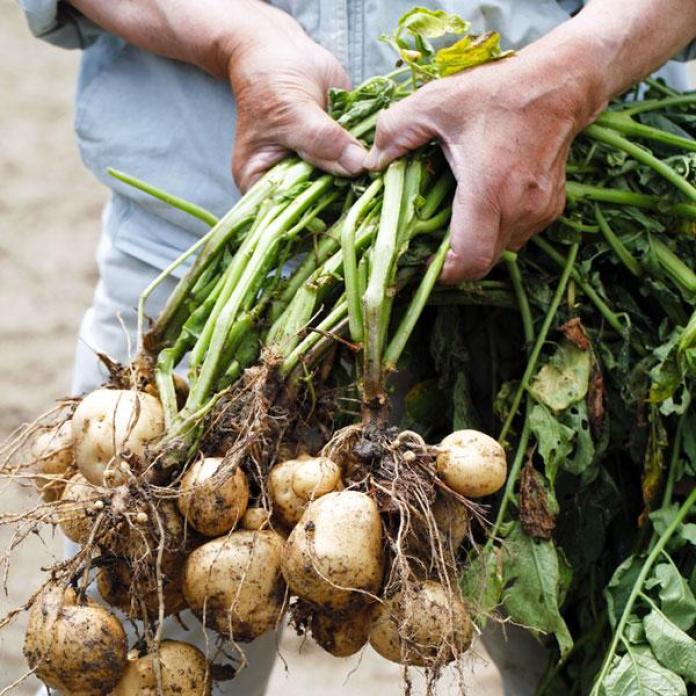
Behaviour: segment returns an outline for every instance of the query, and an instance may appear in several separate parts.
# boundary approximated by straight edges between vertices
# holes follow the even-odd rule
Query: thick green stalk
[[[650,245],[660,266],[681,289],[691,294],[696,293],[696,275],[690,267],[686,264],[665,244],[653,235],[650,235]]]
[[[442,241],[419,285],[399,325],[384,354],[384,366],[386,370],[394,370],[399,359],[412,333],[442,270],[450,242],[450,235],[448,232]]]
[[[628,154],[636,160],[649,167],[680,191],[692,202],[696,202],[696,189],[670,166],[657,158],[650,152],[612,131],[597,125],[590,125],[582,132],[592,139],[611,146]]]
[[[451,206],[447,206],[431,217],[426,219],[420,219],[416,220],[413,226],[413,236],[421,234],[425,234],[440,230],[444,227],[447,227],[450,221],[452,210]]]
[[[333,177],[325,175],[319,178],[297,197],[262,231],[253,253],[218,317],[210,339],[210,343],[199,375],[192,386],[186,406],[188,412],[198,410],[208,399],[210,390],[220,371],[224,345],[230,330],[237,319],[239,311],[250,289],[254,287],[260,275],[265,274],[280,241],[296,220],[333,185]]]
[[[630,272],[636,277],[642,276],[642,269],[638,261],[633,257],[610,227],[599,206],[595,204],[595,217],[598,223],[600,230],[606,241],[619,259]]]
[[[363,335],[361,297],[358,286],[356,248],[355,242],[358,223],[383,187],[383,180],[381,176],[375,179],[351,208],[346,217],[341,229],[341,244],[343,259],[343,269],[348,307],[350,334],[353,341],[357,343],[361,343]]]
[[[685,94],[676,96],[670,96],[663,99],[644,100],[634,104],[627,102],[627,107],[620,112],[632,115],[651,111],[664,109],[675,106],[688,106],[696,103],[696,94]]]
[[[448,168],[437,180],[430,189],[427,194],[424,202],[418,213],[419,219],[425,221],[429,219],[439,211],[442,203],[453,188],[456,182],[450,170]]]
[[[371,255],[371,265],[367,288],[363,298],[364,336],[364,381],[363,388],[365,403],[377,400],[380,407],[383,399],[382,350],[381,339],[383,335],[384,305],[387,300],[388,287],[398,250],[399,217],[402,204],[406,170],[406,160],[397,160],[389,165],[384,176],[384,195],[379,228]]]
[[[280,369],[281,375],[286,376],[292,372],[299,362],[302,357],[307,354],[316,343],[324,336],[335,331],[336,327],[347,317],[348,311],[348,303],[343,295],[331,311],[317,326],[310,330],[307,335],[288,355],[283,362]]]
[[[638,208],[652,210],[687,219],[696,220],[696,205],[688,203],[669,203],[659,196],[632,192],[627,190],[601,187],[569,181],[566,185],[566,194],[569,201],[587,200],[632,206]]]
[[[266,199],[279,187],[291,186],[307,179],[314,169],[306,163],[291,159],[278,164],[258,181],[247,193],[214,227],[204,247],[192,266],[173,291],[153,327],[151,333],[156,339],[162,336],[183,303],[187,300],[194,285],[209,263],[227,243],[233,234],[241,229],[257,211],[262,202]]]
[[[637,122],[628,113],[624,112],[604,112],[595,122],[596,125],[609,128],[615,131],[620,132],[626,135],[648,139],[655,141],[664,143],[687,151],[696,152],[696,140],[690,139]]]

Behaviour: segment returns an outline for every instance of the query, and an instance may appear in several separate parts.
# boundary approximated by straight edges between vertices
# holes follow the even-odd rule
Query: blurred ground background
[[[80,318],[89,303],[96,278],[94,255],[105,192],[81,165],[72,132],[72,98],[79,54],[56,49],[30,37],[21,14],[13,0],[0,0],[0,365],[0,443],[20,424],[32,419],[68,392],[74,343]],[[357,657],[337,661],[308,643],[304,646],[287,630],[279,647],[288,669],[279,660],[271,680],[268,696],[377,694],[391,696],[400,693],[400,669],[378,657],[369,648]],[[60,553],[60,540],[46,531],[42,538],[34,537],[16,552],[5,592],[0,592],[0,616],[24,601],[40,580],[39,569]],[[24,673],[27,667],[21,653],[24,623],[21,619],[0,633],[0,691]],[[481,658],[468,693],[495,696],[499,691],[497,673]],[[0,513],[22,506],[30,494],[16,486],[0,489]],[[34,695],[39,684],[30,678],[11,692],[20,696]],[[458,693],[459,689],[445,678],[440,693]],[[0,529],[0,548],[4,549],[10,541],[9,533]]]

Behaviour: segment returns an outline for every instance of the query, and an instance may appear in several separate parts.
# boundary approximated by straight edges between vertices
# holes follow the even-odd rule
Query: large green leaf
[[[664,667],[656,660],[648,647],[636,648],[631,647],[620,659],[616,658],[612,668],[602,682],[600,693],[604,696],[687,696],[687,691],[685,683],[680,677]]]
[[[585,398],[588,390],[591,371],[591,357],[589,351],[582,350],[565,338],[550,359],[538,372],[530,385],[529,390],[536,400],[543,403],[553,411],[558,412],[566,409],[571,405]]]
[[[646,637],[655,655],[662,665],[682,676],[688,681],[696,683],[696,642],[692,638],[670,621],[658,609],[654,608],[643,620]]]
[[[640,573],[644,559],[634,556],[630,556],[620,564],[615,571],[605,591],[605,596],[607,603],[608,615],[611,626],[615,629],[628,601],[630,595]]]
[[[569,578],[567,567],[561,568],[564,561],[559,555],[553,541],[536,539],[526,536],[519,523],[515,523],[503,544],[503,566],[504,588],[502,597],[503,605],[513,620],[533,630],[555,635],[562,657],[566,655],[572,647],[573,639],[560,613],[559,602]]]
[[[546,476],[553,487],[558,470],[566,461],[573,449],[572,440],[575,434],[572,429],[564,425],[551,413],[547,407],[541,404],[537,404],[532,408],[529,418],[529,424],[536,440],[540,455],[544,462]]]
[[[499,550],[493,547],[488,552],[470,556],[460,579],[460,588],[469,605],[472,610],[477,623],[484,619],[499,605],[501,596],[503,580],[502,571],[499,561]]]
[[[696,599],[686,579],[680,574],[671,562],[659,563],[655,568],[652,575],[644,585],[648,589],[659,588],[660,609],[671,621],[684,631],[689,631],[696,622]]]

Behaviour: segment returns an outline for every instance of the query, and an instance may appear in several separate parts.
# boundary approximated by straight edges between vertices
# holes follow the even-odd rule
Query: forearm
[[[579,126],[583,127],[603,109],[607,102],[656,69],[696,37],[696,0],[592,0],[579,14],[519,53],[522,60],[539,61],[572,85],[576,85],[579,100],[578,115]]]
[[[266,13],[275,11],[259,0],[198,0],[191,2],[184,0],[68,0],[72,5],[94,22],[104,29],[143,49],[159,55],[193,64],[222,79],[228,78],[228,65],[237,45],[252,28],[252,22],[266,21]]]

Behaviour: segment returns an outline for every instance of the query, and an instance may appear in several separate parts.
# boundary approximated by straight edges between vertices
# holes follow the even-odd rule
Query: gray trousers
[[[156,269],[140,260],[117,249],[107,235],[102,235],[98,252],[99,278],[92,304],[82,319],[76,352],[72,392],[77,395],[93,390],[109,377],[96,358],[96,351],[102,351],[118,361],[128,361],[135,346],[138,294],[159,273]],[[546,662],[545,651],[529,634],[511,625],[503,631],[491,623],[483,638],[486,647],[502,674],[506,696],[531,696]],[[217,693],[244,696],[260,696],[264,693],[276,656],[277,635],[268,634],[245,647],[249,665],[232,681],[221,685]],[[191,630],[185,632],[175,620],[167,620],[164,632],[166,638],[182,640],[195,643],[203,649],[206,643],[204,632],[197,620],[185,612],[183,621]],[[177,281],[173,278],[167,278],[148,300],[147,311],[149,316],[156,317]],[[210,644],[214,645],[214,637],[210,636]],[[74,545],[67,550],[73,554]]]

